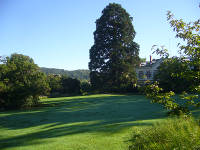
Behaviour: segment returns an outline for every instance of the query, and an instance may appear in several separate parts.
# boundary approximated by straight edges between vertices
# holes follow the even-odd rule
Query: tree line
[[[138,92],[137,79],[135,70],[139,65],[142,60],[139,57],[139,45],[134,40],[136,33],[132,24],[132,18],[121,5],[115,3],[111,3],[103,9],[101,17],[96,20],[96,29],[94,32],[94,43],[89,52],[90,61],[89,62],[89,70],[79,70],[71,72],[61,69],[39,68],[29,56],[25,56],[21,54],[13,54],[9,57],[5,58],[0,57],[0,107],[5,108],[13,108],[30,107],[38,104],[40,95],[49,95],[50,97],[65,96],[79,94],[85,94],[93,92],[97,93],[108,92],[126,93],[129,92]],[[146,91],[150,98],[159,100],[159,92],[162,98],[166,99],[167,96],[169,101],[164,101],[172,104],[173,100],[170,99],[173,93],[164,94],[164,92],[168,92],[172,91],[180,93],[184,91],[192,93],[199,93],[200,79],[199,73],[200,69],[200,62],[199,58],[200,54],[199,37],[199,20],[193,23],[186,24],[181,20],[175,20],[172,15],[168,12],[168,18],[170,24],[177,33],[176,36],[186,41],[187,45],[181,45],[180,49],[185,56],[170,58],[169,59],[165,49],[157,49],[155,52],[165,58],[165,60],[160,66],[157,75],[155,76],[156,84],[150,84],[148,83]],[[190,102],[194,104],[194,97],[190,97]],[[178,103],[171,106],[178,106]],[[77,79],[87,79],[81,81]]]
[[[47,75],[41,71],[39,67],[35,64],[33,59],[28,56],[14,53],[9,57],[4,58],[0,58],[1,63],[0,64],[0,109],[7,109],[26,108],[39,105],[40,96],[48,96],[52,97],[61,96],[75,95],[89,92],[90,85],[87,80],[81,82],[77,79],[69,77],[65,75],[59,75],[49,74]]]
[[[82,69],[71,71],[66,70],[62,69],[52,68],[40,67],[41,71],[48,75],[48,74],[63,75],[73,78],[75,78],[81,80],[88,80],[89,82],[89,74],[90,74],[89,70],[85,69]]]
[[[75,78],[69,77],[65,74],[70,74],[71,76],[84,79],[88,79],[89,70],[82,70],[70,72],[60,69],[55,69],[39,68],[29,56],[25,56],[21,54],[12,54],[11,56],[1,60],[0,69],[0,107],[8,109],[30,107],[38,105],[40,96],[47,95],[51,97],[62,96],[66,96],[76,94],[86,94],[91,91],[100,92],[129,92],[134,90],[137,79],[136,80],[135,68],[139,63],[139,45],[133,41],[136,33],[132,24],[132,17],[118,4],[113,3],[108,5],[102,12],[102,16],[96,21],[96,30],[94,34],[95,43],[90,50],[90,60],[89,64],[90,74],[90,80],[89,82],[85,80],[81,82]]]

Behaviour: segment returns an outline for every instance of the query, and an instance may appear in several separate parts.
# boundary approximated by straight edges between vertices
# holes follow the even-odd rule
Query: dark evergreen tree
[[[76,94],[80,94],[81,92],[80,93],[81,88],[80,85],[80,81],[76,79],[71,78],[66,76],[62,76],[61,79],[62,89],[62,93],[65,94],[71,95]]]
[[[136,82],[135,68],[139,63],[140,59],[139,58],[139,45],[133,41],[136,33],[133,27],[132,22],[132,18],[120,5],[115,3],[110,3],[102,12],[102,16],[96,20],[96,30],[94,33],[94,44],[90,50],[90,63],[89,61],[90,77],[92,86],[99,89],[104,88],[110,89],[111,87],[119,89],[124,87],[131,86]]]

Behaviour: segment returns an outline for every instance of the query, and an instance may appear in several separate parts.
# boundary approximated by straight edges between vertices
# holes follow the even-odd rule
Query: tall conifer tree
[[[119,88],[128,86],[133,85],[136,81],[135,67],[139,64],[139,45],[133,41],[136,33],[133,27],[132,22],[132,18],[126,11],[126,10],[121,7],[121,5],[114,3],[110,3],[102,12],[102,16],[96,20],[96,30],[94,33],[94,44],[90,50],[90,59],[89,66],[90,72],[90,77],[93,87],[102,89],[101,88],[105,87],[109,88],[113,87],[114,88]]]

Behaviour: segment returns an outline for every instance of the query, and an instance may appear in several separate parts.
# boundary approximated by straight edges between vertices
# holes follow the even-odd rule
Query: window
[[[139,71],[139,79],[143,79],[144,75],[144,72],[143,71]]]
[[[146,71],[147,80],[148,79],[150,79],[152,75],[150,70]]]

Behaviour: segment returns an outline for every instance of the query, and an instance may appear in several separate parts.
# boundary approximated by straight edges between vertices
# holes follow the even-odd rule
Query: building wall
[[[153,80],[158,68],[160,65],[162,61],[162,59],[160,59],[155,62],[155,63],[148,66],[142,66],[138,68],[136,68],[136,72],[138,80],[139,85],[140,84],[144,84],[143,83],[148,80],[153,81]]]

